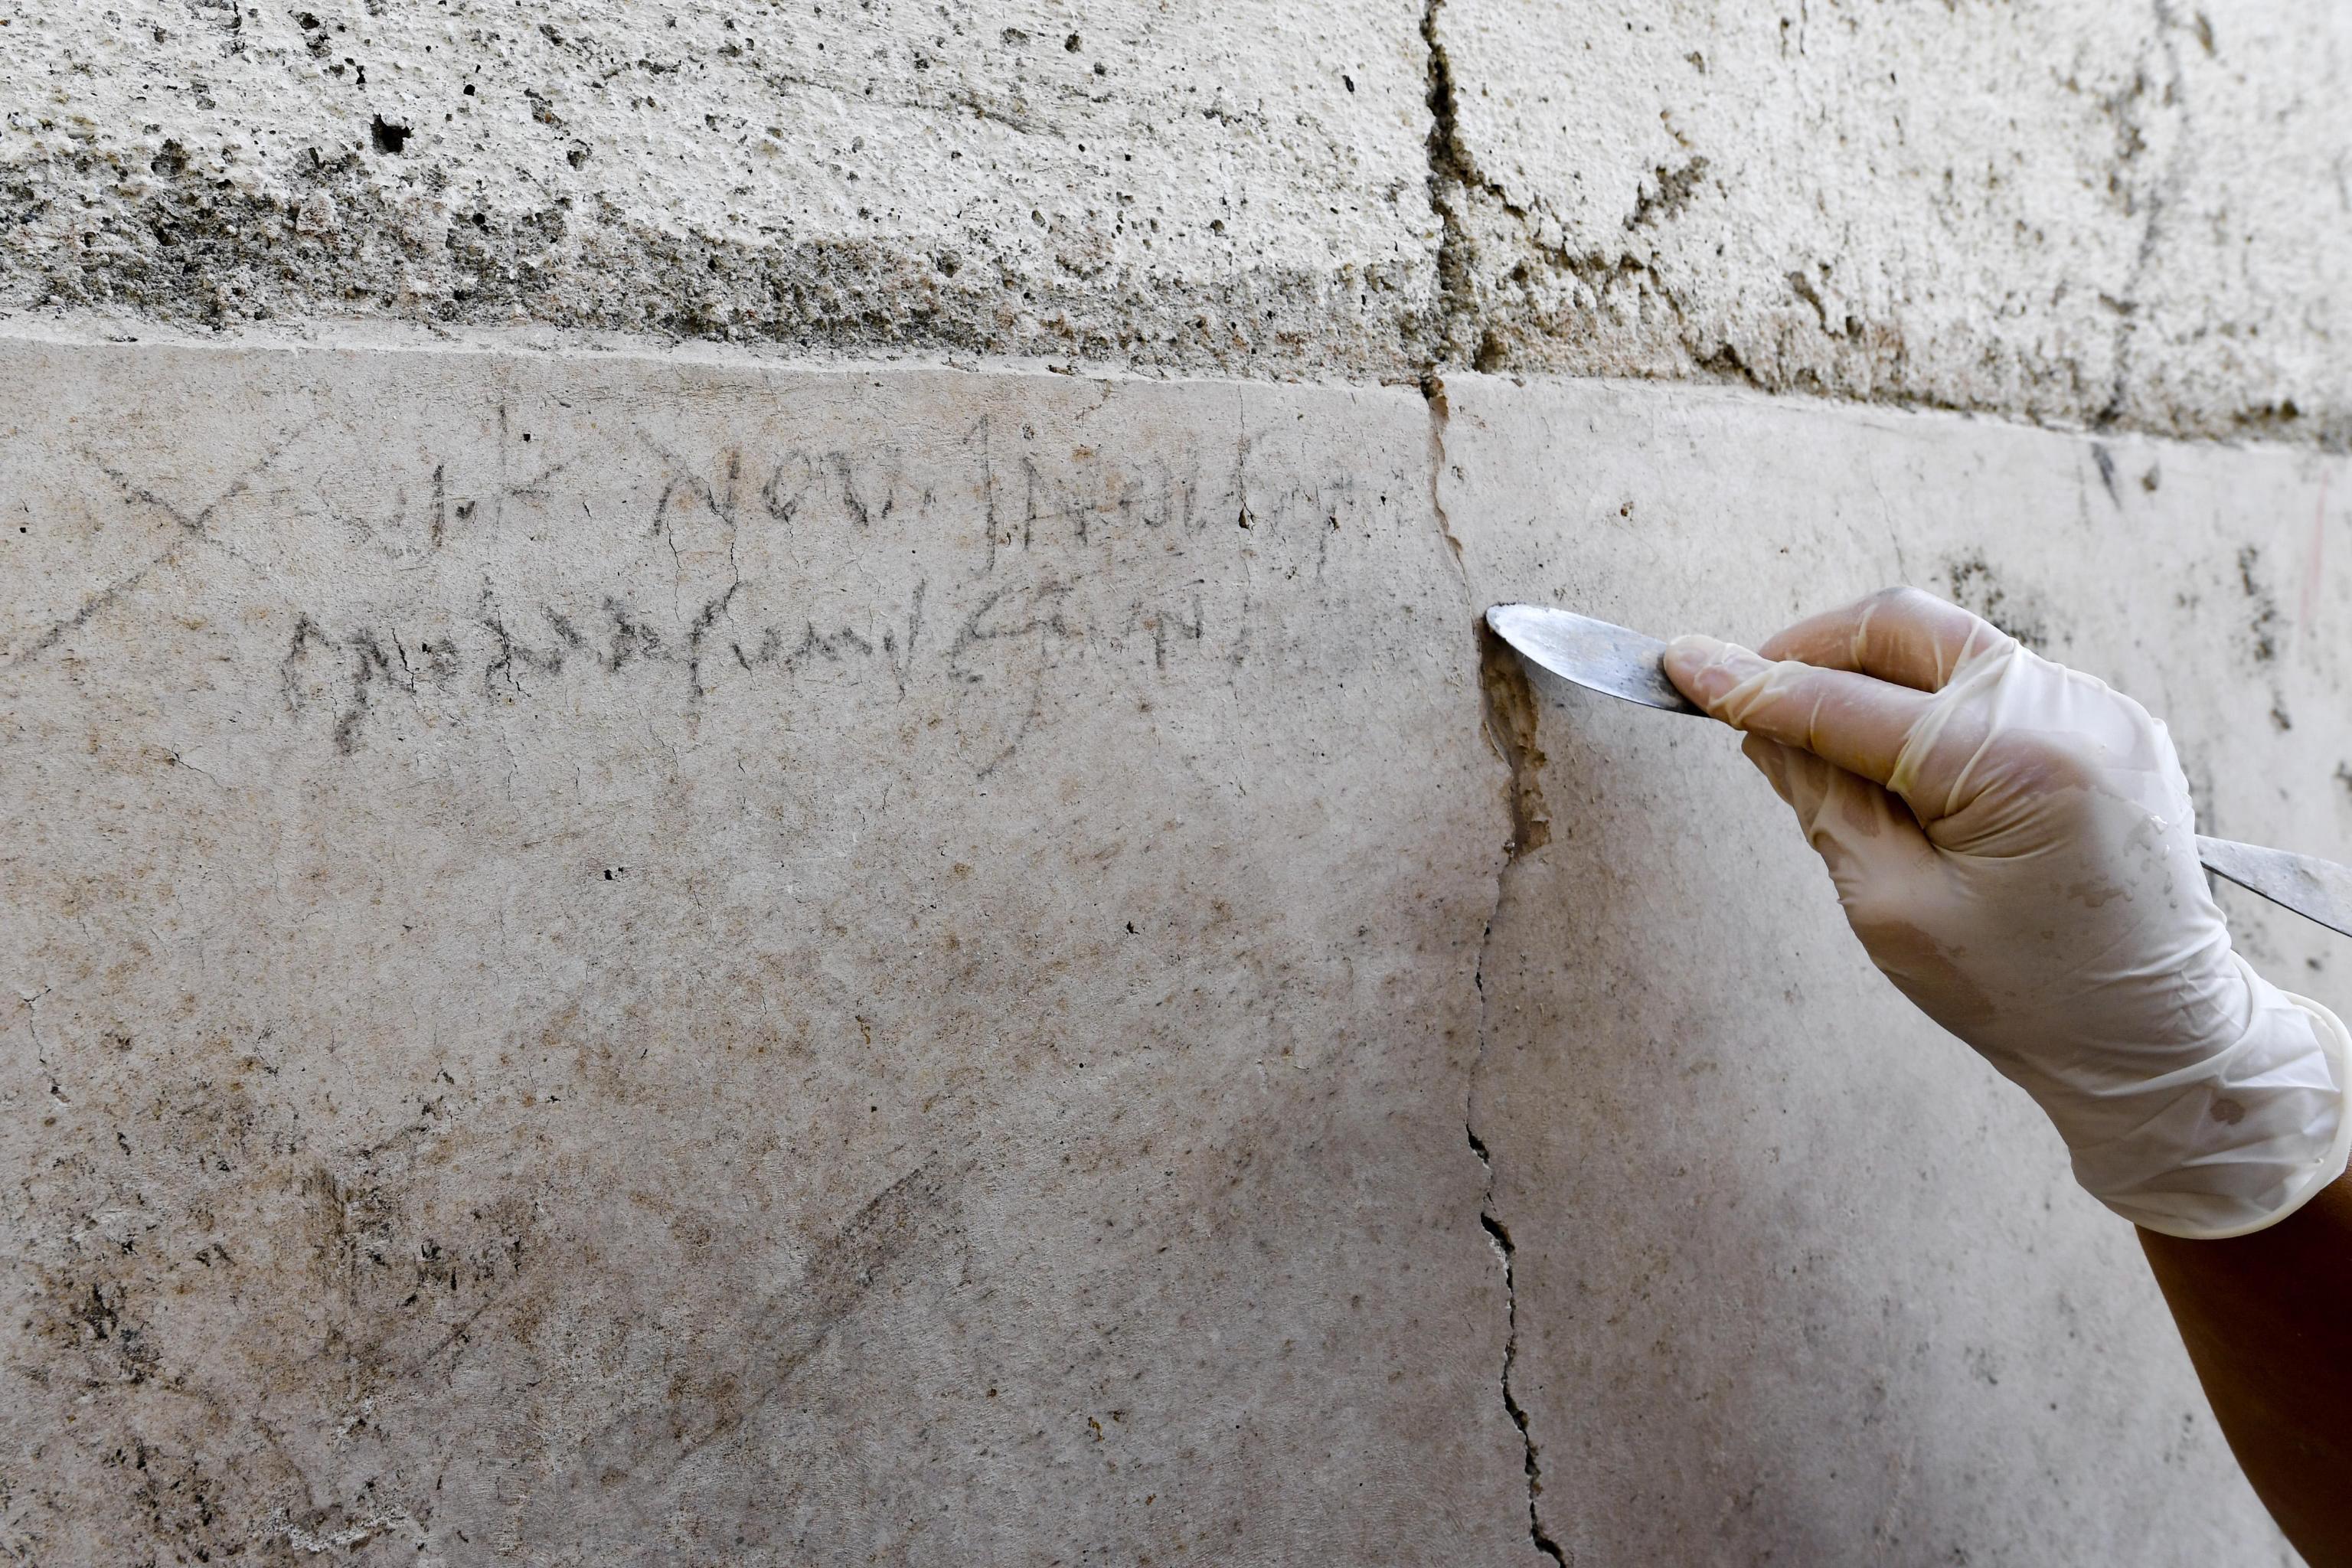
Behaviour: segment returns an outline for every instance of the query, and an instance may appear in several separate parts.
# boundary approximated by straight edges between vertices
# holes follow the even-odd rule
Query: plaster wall
[[[1494,1165],[1488,1214],[1510,1244],[1518,1331],[1511,1381],[1541,1468],[1538,1512],[1570,1562],[2290,1562],[2231,1468],[2130,1233],[2082,1196],[2040,1111],[1894,994],[1861,958],[1818,860],[1727,731],[1538,681],[1502,705],[1521,830],[1482,958],[1483,1042],[1469,1117]],[[1915,582],[1970,605],[2064,662],[2098,672],[2167,715],[2209,830],[2257,842],[2344,847],[2352,837],[2344,608],[2352,599],[2340,458],[2130,440],[2106,444],[1940,417],[1839,415],[1727,395],[1472,378],[1449,382],[1439,494],[1479,598],[1559,602],[1641,626],[1703,626],[1753,642],[1801,615],[1892,582]],[[2332,933],[2223,888],[2240,950],[2283,984],[2340,995],[2347,958]]]
[[[12,470],[6,766],[9,1226],[8,1542],[28,1561],[112,1563],[129,1550],[285,1559],[340,1534],[389,1560],[829,1561],[1172,1554],[1274,1562],[1304,1550],[1510,1552],[1519,1446],[1492,1387],[1506,1321],[1460,1123],[1499,811],[1462,642],[1463,582],[1427,512],[1426,418],[1415,395],[770,370],[656,360],[45,346],[6,348]]]
[[[2037,1114],[1885,987],[1843,931],[1822,873],[1725,733],[1551,689],[1480,649],[1476,611],[1507,597],[1744,637],[1890,580],[1945,592],[2167,713],[2212,831],[2347,856],[2347,472],[2345,23],[2324,7],[1857,6],[905,5],[40,5],[0,9],[0,1545],[26,1563],[1283,1563],[2290,1562],[2214,1431],[2126,1228],[2075,1192]],[[2227,894],[2242,944],[2274,977],[2333,1001],[2343,955],[2311,930]]]
[[[732,357],[120,344],[16,335],[0,350],[11,493],[0,765],[7,1052],[6,1543],[24,1560],[487,1561],[1288,1561],[1340,1550],[1395,1562],[1893,1561],[2287,1561],[2207,1417],[2126,1228],[2075,1192],[2039,1117],[1876,979],[1769,791],[1713,729],[1537,689],[1472,636],[1475,608],[1508,594],[1746,633],[1889,575],[1931,581],[2166,706],[2220,831],[2329,846],[2352,824],[2340,724],[2343,458],[2060,437],[1937,416],[1856,414],[1666,386],[1455,377],[1441,394],[899,370],[812,372]],[[2324,996],[2338,953],[2256,914],[2249,951]]]

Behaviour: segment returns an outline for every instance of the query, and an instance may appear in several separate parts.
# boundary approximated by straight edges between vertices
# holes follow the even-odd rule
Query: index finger
[[[1816,667],[1793,660],[1769,660],[1748,649],[1705,637],[1684,637],[1670,644],[1664,665],[1673,683],[1708,714],[1744,731],[1802,750],[1876,784],[1887,785],[1906,742],[1936,700],[1928,693],[1856,672]]]
[[[1915,587],[1897,587],[1881,591],[1838,608],[1795,623],[1765,641],[1757,651],[1769,659],[1791,659],[1825,668],[1855,671],[1925,692],[1941,689],[1959,667],[1986,651],[2011,647],[2012,638],[1973,613]]]

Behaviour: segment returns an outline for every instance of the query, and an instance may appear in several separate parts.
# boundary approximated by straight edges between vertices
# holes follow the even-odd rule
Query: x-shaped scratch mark
[[[34,662],[160,568],[171,564],[191,542],[221,542],[209,537],[205,526],[219,509],[246,492],[285,448],[281,443],[264,453],[206,506],[191,517],[145,486],[136,484],[119,469],[93,459],[93,465],[118,487],[127,500],[156,508],[172,520],[180,531],[166,548],[142,565],[91,595],[72,615],[53,624],[38,637],[9,658],[6,668],[14,668]]]

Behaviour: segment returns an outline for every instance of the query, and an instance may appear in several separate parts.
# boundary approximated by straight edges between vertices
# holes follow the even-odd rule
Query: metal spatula
[[[1669,712],[1699,713],[1667,679],[1662,662],[1665,642],[1613,624],[1546,606],[1502,604],[1486,611],[1487,625],[1523,657],[1553,674],[1590,689]],[[2352,869],[2318,858],[2200,835],[2197,841],[2200,861],[2210,871],[2337,932],[2352,937]]]

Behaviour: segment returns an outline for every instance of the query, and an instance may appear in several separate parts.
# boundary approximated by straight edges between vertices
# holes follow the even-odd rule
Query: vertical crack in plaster
[[[1474,963],[1473,979],[1478,1000],[1474,1051],[1465,1091],[1464,1131],[1483,1173],[1479,1221],[1501,1264],[1507,1313],[1505,1351],[1499,1378],[1502,1404],[1521,1441],[1529,1542],[1538,1553],[1565,1567],[1565,1552],[1544,1529],[1538,1508],[1542,1473],[1529,1417],[1514,1384],[1519,1341],[1514,1241],[1496,1210],[1495,1171],[1489,1150],[1475,1128],[1476,1094],[1486,1050],[1487,1016],[1485,969],[1495,927],[1504,902],[1507,880],[1523,856],[1549,842],[1549,817],[1540,791],[1539,771],[1545,759],[1537,742],[1538,709],[1532,687],[1516,654],[1487,626],[1471,589],[1461,543],[1452,531],[1442,489],[1448,468],[1444,439],[1450,416],[1444,382],[1432,369],[1421,384],[1430,415],[1431,505],[1439,533],[1463,576],[1465,606],[1473,619],[1485,735],[1505,769],[1503,786],[1510,829],[1495,872],[1495,889]]]
[[[1654,298],[1681,324],[1678,336],[1690,370],[1767,390],[1787,390],[1768,384],[1727,340],[1697,328],[1681,293],[1654,265],[1654,247],[1645,243],[1574,251],[1556,233],[1548,237],[1538,198],[1516,200],[1507,187],[1481,168],[1459,123],[1459,100],[1452,60],[1440,35],[1439,14],[1446,0],[1425,0],[1420,25],[1426,59],[1428,201],[1440,225],[1433,320],[1419,327],[1418,358],[1426,377],[1441,364],[1465,364],[1480,372],[1501,372],[1512,363],[1506,305],[1500,321],[1487,313],[1475,268],[1477,251],[1470,219],[1484,203],[1500,210],[1516,226],[1517,240],[1552,271],[1574,280],[1598,310],[1616,289],[1633,285]],[[1641,188],[1622,227],[1629,237],[1673,217],[1688,205],[1710,167],[1706,157],[1695,157],[1678,169],[1655,168],[1656,193]],[[1558,335],[1538,327],[1529,336]]]
[[[1431,418],[1428,459],[1430,466],[1430,501],[1440,535],[1464,581],[1465,603],[1483,637],[1484,634],[1483,610],[1471,596],[1462,544],[1452,531],[1441,488],[1446,463],[1444,436],[1451,413],[1444,381],[1433,370],[1424,371],[1420,386]]]
[[[1542,794],[1540,772],[1546,758],[1538,742],[1538,701],[1519,656],[1481,620],[1478,625],[1483,715],[1486,736],[1507,769],[1506,794],[1513,832],[1506,848],[1506,870],[1521,857],[1546,845],[1549,838],[1549,815]]]
[[[1483,1179],[1479,1220],[1501,1263],[1507,1314],[1505,1349],[1499,1381],[1504,1408],[1520,1436],[1527,1491],[1528,1535],[1535,1549],[1557,1563],[1565,1564],[1563,1551],[1544,1529],[1538,1505],[1542,1488],[1538,1446],[1515,1383],[1519,1343],[1515,1243],[1496,1210],[1496,1173],[1489,1149],[1477,1130],[1476,1109],[1487,1047],[1489,1003],[1484,977],[1495,929],[1502,914],[1508,882],[1524,856],[1549,841],[1549,817],[1541,796],[1538,772],[1545,757],[1536,743],[1536,707],[1531,688],[1516,655],[1480,619],[1477,626],[1485,732],[1506,767],[1505,791],[1512,833],[1496,873],[1495,898],[1483,930],[1473,975],[1478,1011],[1475,1049],[1465,1093],[1464,1128],[1468,1147],[1478,1160]]]
[[[1485,1200],[1480,1215],[1481,1224],[1501,1262],[1506,1288],[1507,1332],[1500,1383],[1505,1409],[1521,1436],[1527,1486],[1529,1537],[1536,1551],[1565,1567],[1564,1551],[1544,1530],[1538,1510],[1538,1499],[1542,1489],[1540,1466],[1527,1412],[1517,1397],[1513,1383],[1518,1342],[1515,1273],[1516,1247],[1508,1231],[1493,1212],[1493,1168],[1488,1150],[1465,1121],[1465,1131],[1469,1146],[1479,1161],[1486,1177]]]
[[[1435,318],[1423,345],[1427,367],[1461,361],[1460,337],[1476,320],[1476,304],[1470,268],[1470,240],[1456,195],[1479,182],[1460,139],[1456,118],[1456,99],[1450,60],[1438,36],[1437,16],[1444,0],[1425,0],[1420,27],[1426,53],[1426,101],[1431,120],[1427,140],[1429,203],[1440,224]]]

